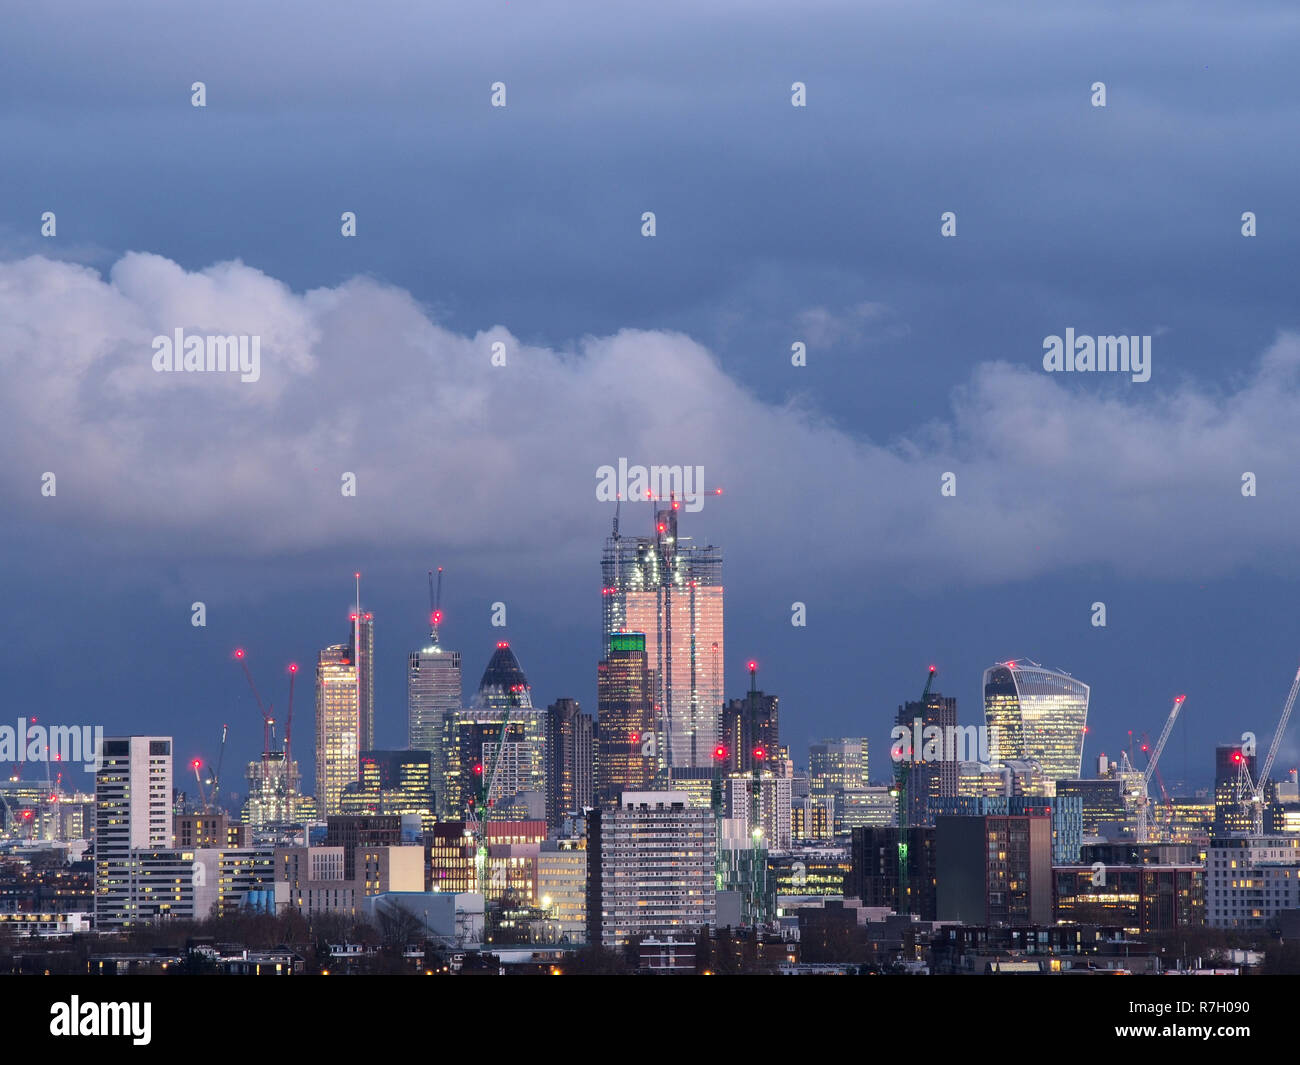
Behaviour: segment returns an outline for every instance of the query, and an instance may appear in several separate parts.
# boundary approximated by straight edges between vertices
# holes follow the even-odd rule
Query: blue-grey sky
[[[593,710],[599,638],[599,552],[612,513],[594,497],[596,467],[618,461],[698,464],[723,489],[682,530],[725,548],[729,695],[744,691],[743,661],[757,657],[798,760],[820,735],[867,734],[881,780],[893,708],[918,694],[930,662],[967,723],[980,719],[980,671],[997,659],[1031,656],[1094,686],[1088,756],[1117,751],[1129,728],[1158,732],[1174,693],[1189,697],[1164,765],[1166,778],[1206,777],[1214,742],[1271,731],[1297,661],[1295,528],[1300,517],[1300,318],[1295,297],[1299,13],[1288,3],[1130,5],[696,2],[617,5],[491,1],[461,4],[59,4],[5,12],[0,40],[0,326],[3,546],[11,715],[176,735],[179,755],[214,757],[223,721],[233,726],[228,765],[255,754],[261,727],[229,651],[245,645],[261,685],[283,701],[280,668],[344,637],[354,569],[376,620],[378,738],[405,742],[405,656],[425,635],[427,569],[447,567],[445,642],[462,650],[471,688],[502,631],[489,625],[491,603],[506,602],[510,639],[541,703],[572,694]],[[152,373],[150,339],[177,328],[263,336],[261,381]],[[1042,339],[1065,332],[1153,336],[1152,379],[1044,373]],[[310,684],[302,685],[294,732],[309,772]],[[649,527],[645,505],[625,508],[624,528]],[[357,498],[340,497],[341,472],[358,473]],[[340,236],[341,212],[357,212],[357,237]],[[190,626],[191,602],[206,603],[207,627]],[[956,212],[957,236],[940,237],[942,212]],[[792,602],[807,604],[807,627],[790,626]],[[490,365],[491,342],[507,344],[507,366]],[[943,472],[957,473],[957,496],[939,495]],[[192,82],[206,83],[207,107],[191,107]],[[792,342],[807,343],[807,366],[791,366]],[[40,236],[44,211],[56,212],[57,237]],[[1255,212],[1259,235],[1242,237],[1242,212]],[[807,107],[791,107],[793,82],[807,84]],[[643,211],[656,212],[657,236],[641,236]],[[495,81],[506,83],[507,107],[489,105]],[[1241,496],[1244,471],[1258,475],[1258,495]],[[56,497],[40,495],[45,471],[58,474]]]

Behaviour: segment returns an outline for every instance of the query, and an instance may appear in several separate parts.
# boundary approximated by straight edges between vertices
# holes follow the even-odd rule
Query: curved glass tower
[[[996,664],[984,672],[985,708],[991,754],[1001,763],[1013,760],[1038,761],[1048,781],[1080,778],[1090,687],[1069,675],[1029,660],[1021,659]]]

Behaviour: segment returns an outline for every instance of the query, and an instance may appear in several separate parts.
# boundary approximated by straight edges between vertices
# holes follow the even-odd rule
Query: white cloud
[[[680,334],[632,331],[582,340],[570,354],[522,345],[502,327],[469,337],[442,328],[404,291],[363,279],[301,295],[243,263],[225,263],[192,273],[159,256],[132,253],[119,260],[106,279],[85,267],[36,257],[0,264],[0,408],[8,441],[0,481],[14,511],[44,521],[118,530],[152,555],[274,554],[343,543],[473,545],[496,551],[590,552],[597,466],[627,457],[630,462],[704,465],[708,482],[726,488],[687,529],[782,574],[835,583],[845,595],[870,596],[878,584],[984,583],[1103,563],[1119,572],[1196,579],[1246,566],[1291,569],[1300,486],[1293,456],[1300,452],[1300,338],[1282,334],[1237,391],[1219,395],[1161,376],[1173,353],[1156,346],[1152,384],[1046,376],[1032,364],[981,363],[953,393],[946,414],[902,440],[882,445],[837,429],[803,408],[766,405],[724,373],[708,350]],[[264,336],[261,381],[152,372],[150,340],[176,328]],[[1242,498],[1239,479],[1246,469],[1259,475],[1259,498]],[[358,496],[345,500],[338,489],[344,470],[358,474]],[[40,474],[59,474],[57,499],[39,497]],[[940,474],[958,473],[957,498],[940,498]],[[491,343],[506,341],[508,366],[491,366]]]
[[[896,323],[886,326],[881,323],[888,315],[888,308],[883,304],[870,301],[862,301],[839,312],[832,311],[822,306],[813,307],[800,312],[796,319],[806,341],[815,347],[827,347],[841,342],[858,343],[868,336],[868,325],[874,325],[876,334],[895,338],[906,334],[906,327]]]

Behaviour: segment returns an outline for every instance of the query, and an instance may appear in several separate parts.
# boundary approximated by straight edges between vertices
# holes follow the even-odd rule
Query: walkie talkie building
[[[996,664],[984,672],[984,694],[990,753],[1000,763],[1016,760],[1036,761],[1049,781],[1080,778],[1090,687],[1069,675],[1029,660],[1014,660]]]

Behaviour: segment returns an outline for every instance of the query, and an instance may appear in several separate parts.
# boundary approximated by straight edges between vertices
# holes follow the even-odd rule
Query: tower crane
[[[1284,706],[1263,766],[1259,771],[1257,779],[1252,780],[1244,753],[1237,754],[1239,768],[1238,781],[1238,800],[1244,811],[1249,814],[1255,836],[1263,834],[1263,812],[1269,775],[1287,727],[1300,687],[1300,669],[1298,669]]]
[[[1160,791],[1162,804],[1167,808],[1167,815],[1172,821],[1173,805],[1173,800],[1169,793],[1163,780],[1163,776],[1157,766],[1154,775],[1156,783]],[[1150,764],[1153,745],[1150,735],[1145,730],[1141,733],[1139,749],[1147,756],[1147,763]]]
[[[194,772],[199,793],[201,808],[205,814],[208,810],[208,800],[204,793],[202,780],[200,772],[202,763],[197,758],[192,761],[191,765]]]
[[[299,666],[295,663],[288,664],[289,683],[288,706],[286,724],[282,745],[275,749],[275,722],[272,704],[263,705],[247,662],[245,651],[241,647],[233,653],[235,658],[241,665],[264,722],[264,744],[260,767],[260,776],[262,795],[271,794],[284,798],[291,810],[298,799],[291,757],[291,745],[295,683]],[[223,725],[222,751],[224,756],[226,733]],[[214,782],[213,801],[217,801],[219,793]]]
[[[285,764],[287,773],[291,760],[291,735],[293,716],[294,694],[294,684],[299,667],[296,663],[290,663],[288,669],[290,680],[287,716],[283,747]]]
[[[761,772],[763,763],[768,753],[759,738],[759,730],[756,681],[757,663],[751,660],[748,664],[751,682],[749,695],[750,739],[753,744],[751,752],[750,809],[751,858],[750,865],[750,916],[756,929],[760,924],[760,916],[765,908],[766,884],[766,863],[761,845],[763,834],[761,819]]]
[[[1185,699],[1185,695],[1180,695],[1175,698],[1170,712],[1143,775],[1137,800],[1138,808],[1138,841],[1144,843],[1149,841],[1149,812],[1150,800],[1148,790],[1151,779],[1157,769],[1159,758],[1165,746]]]
[[[723,890],[726,872],[723,854],[723,774],[730,753],[724,743],[718,743],[713,752],[713,767],[711,793],[711,806],[714,813],[716,850],[715,857],[715,886],[718,891]]]
[[[440,608],[443,573],[443,569],[440,565],[437,569],[437,583],[435,592],[434,578],[433,571],[429,571],[430,621],[430,631],[431,643],[434,648],[439,647],[439,629],[442,619],[442,613]]]
[[[212,780],[212,800],[214,804],[219,803],[221,774],[228,734],[228,726],[223,723],[222,732],[222,738],[217,765]],[[205,802],[203,811],[207,812],[207,803]]]
[[[244,649],[238,647],[233,654],[242,667],[258,708],[264,719],[264,756],[269,755],[271,751],[271,745],[274,733],[274,719],[270,712],[273,707],[264,707],[248,666]]]

